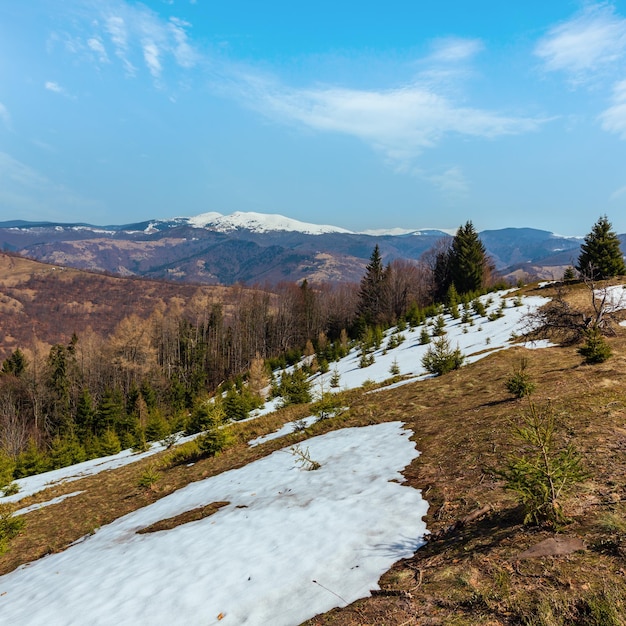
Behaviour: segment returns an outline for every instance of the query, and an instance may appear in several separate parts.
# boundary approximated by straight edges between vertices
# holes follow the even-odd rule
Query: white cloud
[[[621,139],[626,139],[626,79],[615,84],[613,92],[612,102],[611,106],[604,111],[599,117],[600,122],[603,129],[609,132],[619,135]]]
[[[122,61],[127,75],[132,76],[136,73],[136,69],[128,58],[129,49],[128,40],[128,36],[125,22],[122,17],[115,15],[110,15],[105,18],[105,28],[114,46],[116,56]]]
[[[161,75],[162,67],[159,59],[160,51],[156,44],[150,40],[145,40],[142,44],[144,59],[150,72],[154,78],[159,78]]]
[[[63,88],[57,83],[52,81],[46,81],[44,86],[46,90],[56,93],[61,94],[65,94],[65,92]]]
[[[626,19],[616,14],[613,6],[606,3],[589,5],[572,18],[552,28],[536,47],[535,54],[542,59],[547,70],[566,72],[573,84],[580,84],[593,78],[596,71],[609,66],[622,59],[626,52]]]
[[[101,11],[100,16],[104,24],[103,36],[109,39],[115,51],[115,55],[122,61],[127,76],[135,76],[141,61],[160,87],[166,60],[170,57],[177,66],[186,69],[192,68],[198,63],[200,56],[189,41],[187,30],[192,25],[175,17],[166,20],[147,7],[140,4],[132,5],[122,0],[110,0]],[[100,37],[92,37],[90,41],[94,40],[103,43]]]
[[[452,134],[486,138],[529,132],[538,129],[543,121],[537,119],[509,116],[492,111],[456,105],[453,101],[428,87],[418,84],[411,84],[391,90],[360,90],[336,87],[300,89],[288,88],[276,83],[248,75],[240,86],[248,105],[256,108],[266,115],[284,122],[295,122],[316,130],[342,133],[358,138],[383,153],[393,162],[400,163],[409,161],[426,149],[434,146],[446,136]]]
[[[192,26],[188,23],[176,18],[170,18],[169,29],[176,44],[172,47],[172,51],[178,64],[182,67],[189,68],[193,67],[198,62],[198,55],[189,43],[185,28]]]
[[[90,50],[96,53],[100,63],[108,63],[109,59],[105,48],[100,38],[93,37],[88,39],[87,44]]]
[[[433,50],[432,54],[428,58],[429,61],[439,63],[456,63],[468,60],[474,57],[484,49],[483,43],[477,39],[467,39],[452,37],[435,40],[432,46]]]

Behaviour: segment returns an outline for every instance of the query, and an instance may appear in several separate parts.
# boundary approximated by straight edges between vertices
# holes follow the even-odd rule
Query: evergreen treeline
[[[133,315],[124,319],[107,339],[89,331],[44,351],[36,347],[15,351],[2,364],[0,375],[0,487],[15,478],[119,451],[128,447],[142,448],[147,442],[162,439],[172,432],[202,430],[202,405],[214,393],[227,419],[243,419],[259,402],[263,387],[269,385],[270,368],[281,368],[298,361],[304,353],[313,357],[314,366],[327,372],[330,362],[346,355],[351,338],[371,343],[373,338],[382,337],[382,329],[397,323],[420,323],[436,301],[445,301],[451,307],[484,288],[490,269],[482,245],[469,221],[446,248],[441,246],[433,264],[397,260],[384,266],[378,245],[374,250],[360,285],[318,286],[285,284],[272,291],[241,289],[237,305],[227,307],[207,299],[194,299],[184,308],[178,305],[156,311],[146,320]],[[308,401],[311,397],[286,376],[279,391],[291,402]]]

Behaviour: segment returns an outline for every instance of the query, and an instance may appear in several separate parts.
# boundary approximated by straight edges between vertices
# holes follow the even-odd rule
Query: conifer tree
[[[364,318],[367,324],[377,324],[385,321],[386,315],[388,310],[387,293],[387,282],[388,273],[383,264],[378,244],[377,243],[370,258],[370,261],[366,268],[366,272],[362,279],[360,284],[358,310],[358,315]]]
[[[450,252],[450,279],[459,294],[463,294],[480,290],[484,287],[486,260],[486,251],[471,221],[469,221],[458,229],[453,240]]]
[[[8,358],[3,361],[0,373],[5,374],[10,374],[19,378],[24,374],[27,366],[27,361],[25,356],[21,350],[18,347]]]
[[[591,232],[587,234],[581,247],[581,252],[577,262],[576,269],[585,277],[598,280],[609,278],[618,275],[626,274],[626,268],[618,237],[614,231],[606,215],[599,218],[592,228]]]

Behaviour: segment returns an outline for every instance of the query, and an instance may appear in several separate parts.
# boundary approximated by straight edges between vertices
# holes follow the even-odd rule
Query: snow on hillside
[[[462,323],[461,319],[454,320],[450,314],[444,315],[446,336],[453,348],[459,347],[466,359],[465,363],[471,363],[496,351],[511,347],[516,339],[529,329],[525,328],[527,315],[547,303],[550,299],[538,296],[525,296],[516,301],[507,291],[483,296],[479,299],[485,306],[487,316],[480,316],[473,312],[471,323]],[[368,367],[360,368],[360,352],[355,348],[343,359],[337,363],[331,363],[329,372],[316,376],[312,379],[314,390],[333,391],[329,384],[335,369],[341,378],[338,390],[358,388],[368,381],[379,383],[391,378],[390,370],[394,363],[399,366],[399,375],[410,377],[404,382],[409,382],[429,376],[422,363],[422,358],[432,344],[420,344],[421,325],[413,329],[408,328],[400,333],[406,339],[397,347],[388,350],[389,339],[394,335],[399,335],[396,328],[387,332],[380,348],[373,352],[374,363]],[[502,316],[492,321],[487,318],[501,307]],[[431,335],[433,329],[427,322],[425,328]],[[539,344],[545,347],[551,344]]]
[[[402,479],[400,473],[418,454],[399,422],[339,430],[307,440],[301,445],[322,468],[307,472],[287,447],[246,466],[192,484],[144,508],[119,519],[65,550],[36,561],[0,578],[0,614],[7,624],[159,624],[188,623],[265,625],[296,624],[314,615],[370,594],[381,574],[400,558],[410,556],[423,542],[427,505],[417,490],[389,481]],[[466,322],[444,315],[446,336],[453,347],[459,346],[468,363],[510,346],[515,337],[524,333],[525,316],[549,300],[541,297],[514,298],[508,291],[480,297],[486,309],[484,317],[474,313]],[[431,344],[422,345],[419,338],[424,328],[432,335],[433,319],[421,327],[387,331],[371,366],[360,368],[357,348],[331,367],[329,372],[311,377],[316,394],[331,390],[330,379],[336,369],[340,379],[339,389],[360,387],[368,381],[388,381],[392,364],[399,366],[403,384],[428,376],[420,362]],[[150,451],[135,455],[130,451],[16,481],[22,491],[1,501],[16,501],[45,487],[128,464],[164,449],[162,444],[154,444]],[[136,530],[220,500],[230,503],[211,516],[164,531],[138,535]],[[297,426],[289,423],[279,430],[249,443],[254,445],[287,435]],[[80,492],[75,492],[32,507],[51,506]],[[277,409],[281,399],[273,399],[257,415]],[[389,347],[390,338],[405,337],[397,347]],[[497,309],[503,315],[494,320]]]
[[[380,383],[391,378],[390,368],[397,362],[401,376],[405,377],[399,384],[405,384],[430,376],[425,370],[421,361],[429,346],[420,344],[421,326],[411,330],[407,328],[401,334],[406,338],[398,347],[387,349],[389,339],[398,329],[387,330],[381,347],[373,353],[375,362],[367,368],[359,367],[360,355],[355,347],[348,355],[336,363],[331,363],[329,372],[311,377],[314,395],[324,391],[337,391],[360,387],[368,381]],[[487,314],[495,312],[504,300],[503,317],[492,321],[473,313],[472,320],[473,326],[454,319],[448,314],[444,316],[447,336],[453,347],[459,346],[469,363],[511,346],[515,337],[524,334],[525,316],[547,302],[547,298],[536,296],[525,296],[518,301],[519,307],[507,291],[480,297],[484,304],[492,297],[493,302],[485,308]],[[77,480],[86,476],[132,463],[163,450],[164,444],[154,443],[148,452],[135,453],[128,449],[115,455],[16,480],[19,490],[16,494],[0,498],[0,502],[16,502],[49,486]],[[280,397],[266,402],[265,406],[251,414],[251,419],[276,410],[281,404]],[[329,384],[335,369],[339,375],[339,388],[333,389]],[[543,348],[552,344],[544,342],[538,342],[527,347]],[[284,434],[291,432],[292,426],[285,426]],[[190,438],[181,438],[177,443],[182,443]],[[426,328],[432,333],[432,329],[427,323]],[[621,288],[614,293],[623,293]]]
[[[335,431],[306,441],[311,457],[322,465],[317,471],[306,471],[288,450],[281,450],[246,466],[192,484],[110,524],[58,554],[52,554],[0,578],[0,613],[3,623],[15,625],[85,624],[102,625],[175,624],[292,625],[368,594],[382,574],[398,559],[411,556],[423,543],[427,505],[419,491],[397,483],[403,480],[401,472],[418,454],[400,422]],[[230,502],[212,516],[163,531],[137,535],[138,530],[181,513],[219,501]]]
[[[225,216],[218,213],[208,213],[189,218],[187,223],[197,228],[209,228],[224,232],[240,229],[244,229],[259,233],[264,233],[276,231],[297,232],[314,235],[333,233],[351,234],[351,231],[338,227],[327,225],[319,225],[302,222],[276,214],[264,214],[252,212],[236,212],[230,215]]]

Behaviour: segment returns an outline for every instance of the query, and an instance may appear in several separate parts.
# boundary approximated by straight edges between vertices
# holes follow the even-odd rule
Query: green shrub
[[[522,358],[519,367],[515,369],[513,374],[506,380],[505,384],[507,391],[517,398],[520,398],[531,395],[535,389],[535,385],[526,371],[527,365],[527,359]]]
[[[472,301],[471,305],[472,309],[477,315],[481,317],[485,317],[486,316],[486,312],[485,307],[482,302],[479,298],[477,298]]]
[[[212,428],[196,439],[197,444],[201,453],[206,456],[212,457],[230,446],[234,443],[234,439],[229,429],[224,427]]]
[[[424,345],[429,344],[431,340],[430,334],[425,326],[423,326],[420,335],[419,344]]]
[[[121,449],[120,441],[114,430],[106,430],[99,439],[100,454],[103,456],[113,455],[119,453]]]
[[[369,354],[366,352],[362,352],[361,357],[360,355],[359,366],[361,368],[365,368],[370,366],[374,364],[375,360],[374,354]]]
[[[285,406],[293,404],[303,404],[311,401],[311,394],[310,390],[311,384],[307,377],[306,373],[300,368],[295,368],[292,373],[283,372],[280,385],[278,387],[279,393],[283,400]]]
[[[464,358],[459,348],[452,349],[449,340],[444,336],[435,339],[422,359],[422,364],[427,371],[437,375],[441,375],[453,370],[460,368],[463,364]]]
[[[204,397],[197,401],[193,408],[190,421],[185,432],[188,435],[204,431],[224,423],[226,417],[221,398],[218,397],[211,399]]]
[[[590,364],[595,364],[604,362],[611,356],[612,352],[610,347],[606,342],[601,333],[600,329],[596,327],[584,330],[585,344],[578,349],[578,353],[584,357],[585,363]]]
[[[193,440],[177,446],[171,450],[168,454],[164,456],[161,466],[166,469],[179,465],[196,462],[199,458],[201,454],[197,441]]]
[[[341,401],[337,394],[328,392],[322,394],[322,397],[316,402],[311,407],[313,414],[320,420],[328,419],[328,418],[333,417],[339,413],[342,406]]]
[[[17,456],[16,465],[14,473],[14,478],[20,478],[40,473],[46,470],[46,459],[39,449],[35,441],[31,439],[29,442],[27,447]]]
[[[445,323],[444,316],[440,315],[435,318],[435,322],[434,327],[432,333],[434,337],[440,337],[446,334]]]
[[[552,408],[549,404],[540,410],[531,402],[519,426],[514,426],[514,435],[524,446],[523,453],[509,457],[504,470],[498,470],[494,473],[504,480],[506,488],[516,493],[525,510],[524,523],[546,524],[557,528],[565,519],[562,508],[562,501],[575,484],[583,480],[587,475],[582,466],[581,458],[573,446],[559,441],[555,416]]]
[[[5,485],[2,491],[4,497],[14,495],[18,493],[20,489],[20,487],[17,483],[13,482],[10,483],[6,485]]]
[[[15,468],[16,466],[15,461],[8,455],[2,451],[0,451],[0,490],[6,489],[7,485],[8,485],[13,481]]]
[[[146,469],[142,471],[137,481],[137,486],[147,489],[153,489],[156,484],[160,479],[161,475],[158,470],[155,466],[151,466]]]
[[[11,539],[18,535],[25,523],[23,517],[14,517],[13,514],[14,506],[9,504],[0,504],[0,554],[2,554],[8,550],[8,545]]]

